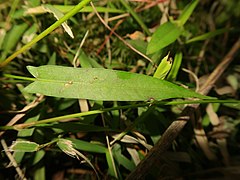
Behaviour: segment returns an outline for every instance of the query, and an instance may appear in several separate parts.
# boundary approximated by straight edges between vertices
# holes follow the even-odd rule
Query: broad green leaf
[[[178,52],[178,54],[177,52],[174,58],[173,64],[171,70],[168,75],[167,77],[167,81],[168,80],[172,81],[176,79],[178,72],[182,62],[182,52]]]
[[[221,34],[227,31],[229,31],[229,29],[225,28],[221,29],[219,29],[214,31],[203,34],[199,36],[195,37],[191,39],[186,42],[187,44],[190,43],[198,41],[200,41],[208,39]]]
[[[46,65],[38,67],[28,66],[29,72],[37,79],[25,88],[26,91],[30,93],[38,93],[50,96],[68,98],[89,99],[93,100],[114,101],[146,101],[150,99],[159,100],[174,98],[188,98],[193,97],[207,99],[211,98],[199,94],[176,85],[169,82],[145,75],[121,71],[99,68],[78,68]]]
[[[154,53],[167,46],[174,42],[181,34],[181,28],[177,26],[177,25],[170,22],[166,22],[160,26],[159,27],[154,33],[148,45],[147,50],[147,54],[150,54]]]
[[[193,0],[191,3],[186,6],[180,16],[177,21],[178,21],[178,25],[181,27],[184,25],[191,15],[197,5],[199,1],[200,0]]]
[[[36,142],[24,141],[15,141],[10,147],[10,151],[28,152],[34,152],[38,150],[39,148],[39,144],[35,143]]]
[[[165,79],[165,78],[170,70],[172,66],[172,59],[173,58],[169,57],[170,51],[167,56],[166,56],[162,59],[160,64],[159,64],[157,69],[154,74],[153,77],[155,77],[159,79]]]

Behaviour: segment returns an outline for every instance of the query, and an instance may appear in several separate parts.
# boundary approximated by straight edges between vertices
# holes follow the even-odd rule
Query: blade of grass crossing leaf
[[[167,77],[167,80],[172,81],[176,79],[178,72],[182,62],[182,52],[178,52],[177,54],[176,52],[173,63],[172,68]]]
[[[38,93],[50,96],[69,98],[74,98],[109,101],[148,101],[149,99],[160,100],[172,98],[185,98],[194,97],[206,99],[211,98],[199,94],[176,85],[169,82],[152,77],[140,74],[126,72],[100,68],[77,68],[47,65],[45,66],[35,67],[29,66],[28,69],[32,75],[37,79],[25,88],[26,92],[33,93]]]
[[[159,79],[163,79],[161,80],[165,79],[165,78],[170,70],[172,66],[172,59],[173,58],[169,57],[170,51],[167,56],[164,57],[161,61],[161,62],[158,67],[153,76],[154,77],[158,78]]]
[[[174,42],[180,36],[182,31],[180,27],[179,27],[175,24],[170,22],[166,22],[158,27],[156,31],[154,33],[148,45],[147,50],[147,54],[151,54],[156,52],[160,50]]]
[[[186,6],[180,16],[177,21],[178,21],[178,25],[181,27],[184,25],[189,18],[193,12],[195,8],[199,2],[199,0],[193,0],[191,3]]]

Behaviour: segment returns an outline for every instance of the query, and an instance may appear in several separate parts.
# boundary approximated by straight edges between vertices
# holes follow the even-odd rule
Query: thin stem
[[[26,77],[22,76],[18,76],[9,74],[4,74],[4,78],[5,77],[11,78],[24,80],[29,81],[35,81],[38,79],[34,78]]]
[[[209,99],[207,100],[198,100],[180,101],[176,101],[166,102],[168,101],[152,102],[154,103],[147,102],[136,104],[115,107],[102,109],[98,110],[94,110],[86,112],[77,113],[68,115],[61,116],[47,119],[33,122],[29,123],[20,124],[16,125],[11,128],[8,126],[0,126],[0,129],[4,130],[7,129],[13,129],[18,130],[34,126],[41,124],[51,123],[66,119],[75,118],[91,115],[98,114],[115,110],[127,109],[134,108],[149,106],[154,105],[170,105],[189,104],[197,104],[202,103],[200,104],[213,103],[235,103],[240,104],[240,101],[236,100],[221,100],[213,99]]]

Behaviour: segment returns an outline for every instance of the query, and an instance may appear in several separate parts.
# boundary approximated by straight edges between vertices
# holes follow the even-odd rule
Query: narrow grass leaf
[[[193,12],[195,8],[199,2],[199,0],[193,0],[191,3],[186,6],[180,16],[177,21],[179,22],[179,26],[182,27],[186,22],[189,18]]]
[[[108,166],[108,173],[112,176],[118,179],[118,175],[116,171],[116,167],[114,162],[113,161],[111,154],[107,151],[106,154],[106,158]]]
[[[188,98],[193,97],[207,99],[211,97],[204,96],[176,85],[169,82],[145,75],[121,71],[112,70],[100,68],[77,68],[47,65],[38,67],[28,66],[28,69],[32,75],[37,79],[25,88],[25,91],[31,93],[38,93],[50,96],[68,98],[89,99],[93,100],[114,101],[146,101],[151,99],[160,100],[174,98]]]
[[[33,165],[37,164],[38,162],[42,160],[45,154],[45,151],[44,150],[40,150],[36,152],[33,159],[32,164]]]
[[[222,28],[224,29],[220,29],[210,32],[206,33],[201,35],[188,40],[186,43],[188,43],[186,44],[194,42],[198,41],[201,41],[212,38],[213,37],[221,34],[230,30],[227,28]]]
[[[121,147],[119,144],[115,144],[113,147],[112,151],[114,156],[114,157],[118,163],[120,165],[121,165],[130,171],[131,171],[136,167],[133,161],[129,160],[127,157],[122,154]]]
[[[170,72],[169,73],[167,77],[167,80],[171,81],[175,80],[179,71],[180,65],[181,67],[182,59],[182,52],[177,52],[175,55],[173,62],[173,64]]]
[[[177,25],[170,22],[165,22],[167,23],[162,24],[154,33],[148,45],[147,50],[147,54],[151,54],[156,52],[160,50],[174,42],[181,34],[181,28],[177,26]]]
[[[33,179],[36,180],[45,180],[46,178],[46,166],[41,166],[34,171],[34,174],[33,177],[34,175]]]
[[[9,150],[10,148],[10,151],[29,152],[34,152],[38,150],[39,148],[39,144],[35,143],[36,142],[24,141],[16,141],[10,146]]]
[[[4,39],[4,42],[2,46],[3,47],[3,51],[1,56],[1,60],[4,60],[5,58],[17,44],[22,36],[23,32],[24,33],[28,26],[26,23],[22,23],[24,24],[14,25],[13,27],[6,35]]]

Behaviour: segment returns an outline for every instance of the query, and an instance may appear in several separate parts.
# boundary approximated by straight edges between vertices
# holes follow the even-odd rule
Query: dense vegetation
[[[240,164],[240,145],[239,140],[240,105],[239,101],[240,77],[239,53],[240,45],[239,33],[240,1],[217,1],[136,0],[109,0],[99,1],[81,0],[36,0],[32,1],[14,0],[0,0],[0,129],[1,149],[0,164],[0,179],[126,179],[138,179],[143,178],[160,179],[228,178],[234,179],[240,176],[238,169]]]

